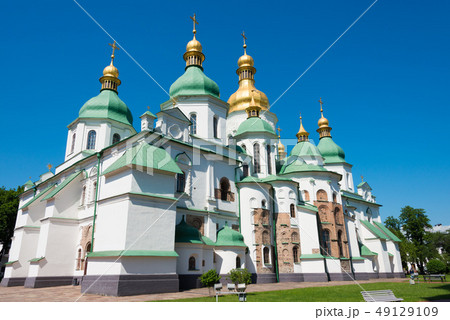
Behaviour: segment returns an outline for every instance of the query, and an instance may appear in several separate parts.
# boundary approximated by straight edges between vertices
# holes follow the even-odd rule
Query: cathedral
[[[170,99],[160,105],[160,110],[154,114],[148,110],[140,116],[140,125],[133,124],[132,112],[118,95],[119,73],[114,63],[116,45],[112,43],[111,63],[102,72],[100,93],[86,102],[79,111],[78,117],[69,124],[64,162],[40,176],[38,181],[28,181],[21,195],[13,239],[1,286],[22,286],[33,288],[67,285],[80,285],[81,292],[117,296],[178,291],[202,286],[198,276],[214,268],[225,282],[230,269],[248,268],[254,283],[271,283],[289,281],[327,281],[403,277],[398,244],[400,240],[382,224],[379,205],[367,181],[354,186],[351,165],[345,157],[344,151],[332,138],[330,121],[324,117],[322,100],[317,132],[321,142],[314,146],[301,121],[296,144],[288,155],[277,133],[277,115],[271,111],[268,97],[255,87],[256,68],[253,58],[247,54],[244,34],[244,53],[237,61],[238,88],[227,101],[221,100],[219,86],[204,74],[202,44],[196,39],[195,16],[193,38],[188,42],[183,58],[186,62],[185,72],[170,87]]]

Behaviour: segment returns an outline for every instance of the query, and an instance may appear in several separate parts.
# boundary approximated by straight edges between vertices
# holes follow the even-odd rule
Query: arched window
[[[291,241],[294,242],[299,242],[299,236],[297,232],[292,232],[291,237]]]
[[[264,264],[270,264],[270,252],[268,247],[264,247],[263,252],[263,260]]]
[[[218,118],[214,116],[213,119],[213,134],[214,138],[218,138]]]
[[[290,214],[292,218],[295,218],[295,206],[296,205],[292,204],[290,206]]]
[[[92,186],[91,201],[91,202],[95,201],[96,191],[97,187],[97,183],[95,181]]]
[[[222,177],[220,181],[220,186],[221,200],[230,200],[228,199],[228,195],[230,192],[230,184],[229,180],[225,177]]]
[[[120,135],[117,133],[116,132],[113,136],[112,140],[112,144],[118,143],[121,139]]]
[[[241,267],[241,260],[239,256],[237,256],[236,259],[236,269],[242,268]]]
[[[177,192],[181,193],[185,191],[185,184],[186,180],[185,173],[183,172],[177,174],[177,188],[176,192]]]
[[[86,149],[95,149],[96,139],[96,132],[95,130],[91,130],[88,132],[87,145]]]
[[[195,257],[191,256],[189,259],[189,263],[188,270],[196,270],[196,261]]]
[[[306,190],[303,191],[304,195],[304,201],[310,201],[310,199],[309,192]]]
[[[85,204],[86,198],[86,186],[84,186],[82,190],[80,205],[83,206]]]
[[[331,255],[331,249],[330,234],[329,230],[325,229],[323,231],[323,239],[322,237],[323,243],[323,249],[324,255]]]
[[[336,203],[337,201],[337,196],[335,192],[333,194],[333,202]]]
[[[339,213],[339,208],[335,208],[334,213],[335,224],[342,224]]]
[[[73,153],[74,152],[76,137],[76,133],[73,133],[72,138],[71,150],[70,153]]]
[[[262,208],[266,208],[266,200],[262,200],[261,202],[261,206]]]
[[[190,128],[190,133],[193,134],[197,134],[197,115],[194,113],[193,112],[190,116],[191,125]]]
[[[371,222],[372,220],[372,212],[370,208],[367,208],[366,213],[368,221]]]
[[[270,145],[267,145],[267,149],[266,147],[267,153],[267,159],[268,173],[269,175],[272,174],[272,170],[271,157],[271,149]]]
[[[320,201],[328,201],[327,194],[325,190],[321,189],[317,191],[317,200]]]
[[[293,248],[293,259],[294,263],[297,263],[299,261],[298,252],[298,248],[299,247],[295,246]]]
[[[243,176],[246,177],[249,175],[249,169],[248,164],[243,164]]]
[[[338,241],[339,253],[339,257],[344,257],[343,249],[342,236],[342,232],[341,229],[338,233]]]
[[[262,241],[264,245],[266,245],[270,244],[270,236],[268,231],[263,231],[262,236]]]
[[[260,173],[261,170],[260,165],[260,149],[259,144],[255,143],[253,146],[253,161],[254,163],[253,168],[254,173]]]
[[[246,146],[245,144],[242,144],[241,148],[246,152],[247,151]]]

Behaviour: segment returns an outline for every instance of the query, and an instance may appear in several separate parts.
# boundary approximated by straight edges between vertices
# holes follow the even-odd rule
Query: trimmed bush
[[[440,274],[445,273],[447,265],[442,261],[437,259],[432,259],[426,264],[427,270],[430,274]]]
[[[249,271],[245,268],[241,269],[232,269],[229,273],[227,277],[231,282],[237,285],[238,284],[242,284],[242,283],[246,284],[250,284],[251,282],[251,275]]]
[[[221,277],[214,268],[202,274],[199,278],[203,286],[208,287],[212,287],[217,283],[220,281]]]

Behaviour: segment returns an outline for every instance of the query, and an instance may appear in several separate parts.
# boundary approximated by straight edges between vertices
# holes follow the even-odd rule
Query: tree
[[[442,261],[437,259],[432,259],[426,264],[427,268],[427,271],[431,274],[441,274],[446,272],[446,268],[447,268],[446,264]]]
[[[401,224],[399,220],[400,219],[395,218],[392,216],[388,216],[385,220],[384,222],[385,226],[391,230],[392,231],[401,231]]]
[[[247,269],[243,267],[243,269],[231,269],[227,277],[231,282],[237,285],[238,284],[242,284],[242,283],[246,284],[250,284],[251,282],[251,275]]]
[[[424,264],[426,260],[430,255],[429,248],[425,243],[425,239],[427,231],[426,230],[432,227],[429,222],[430,221],[426,214],[424,209],[417,209],[407,206],[402,208],[399,218],[402,230],[406,239],[413,245],[409,247],[410,259],[413,258],[412,262],[416,262],[417,266],[422,274],[424,271]]]
[[[8,246],[11,239],[13,235],[15,225],[19,202],[19,196],[23,191],[23,187],[19,187],[16,189],[11,189],[7,190],[3,186],[0,190],[0,242],[4,247]]]

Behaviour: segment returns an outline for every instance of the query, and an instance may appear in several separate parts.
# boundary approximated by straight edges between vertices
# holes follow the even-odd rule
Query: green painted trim
[[[394,255],[388,252],[388,254],[390,257],[394,257]]]
[[[39,258],[34,258],[29,260],[29,262],[38,262],[44,259],[46,257],[41,257]]]
[[[351,257],[351,260],[366,260],[366,258],[362,257]]]
[[[50,190],[54,185],[55,184],[50,184],[50,185],[38,194],[36,195],[24,205],[18,210],[21,210],[27,207],[37,200]]]
[[[303,204],[297,204],[297,207],[299,207],[309,210],[316,212],[318,212],[318,208],[316,206],[305,203]]]
[[[322,221],[321,224],[332,224],[330,222]]]
[[[382,232],[372,224],[369,222],[364,220],[360,220],[361,223],[372,233],[378,238],[382,240],[389,240],[389,238]]]
[[[6,266],[10,266],[15,263],[19,261],[20,260],[13,260],[15,261],[11,261],[4,264]]]
[[[40,226],[36,226],[26,225],[22,227],[25,228],[31,228],[40,229]]]
[[[178,257],[178,254],[174,251],[168,251],[146,250],[114,250],[112,251],[104,251],[92,252],[88,253],[88,258],[97,257],[122,257],[120,256],[129,257],[140,257],[138,256],[145,257],[153,256],[166,257]]]
[[[331,256],[324,256],[325,259],[340,260],[340,258]]]
[[[338,259],[343,260],[350,260],[350,258],[341,257]]]
[[[85,171],[83,169],[82,171],[76,172],[71,175],[68,177],[62,182],[53,190],[44,197],[41,201],[41,202],[49,199],[52,198],[63,189],[72,181],[77,177]]]
[[[148,197],[159,198],[169,200],[177,201],[179,199],[174,197],[169,196],[165,196],[152,193],[145,193],[133,192],[129,192],[129,194],[134,195],[146,196]]]
[[[350,192],[348,191],[341,191],[341,196],[354,200],[368,204],[376,206],[381,207],[382,205],[372,202],[364,200],[359,194]]]
[[[401,242],[401,239],[400,239],[391,231],[381,223],[376,221],[374,221],[375,225],[379,228],[387,235],[389,239],[395,242]]]
[[[321,254],[302,254],[300,257],[300,259],[322,259],[325,257]]]

